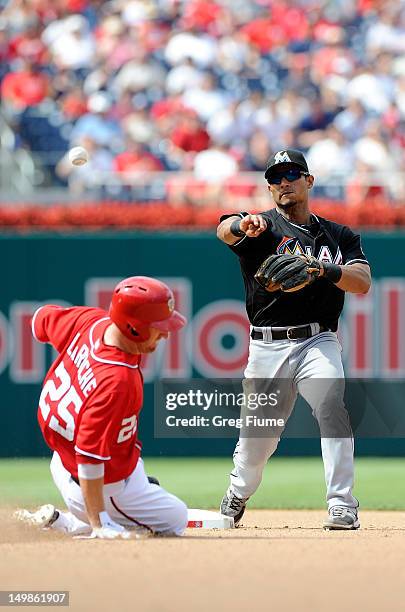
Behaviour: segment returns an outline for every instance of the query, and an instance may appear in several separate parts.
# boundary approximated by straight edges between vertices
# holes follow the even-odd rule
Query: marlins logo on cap
[[[276,164],[281,163],[291,163],[291,160],[289,156],[287,151],[278,151],[274,156],[274,160]]]
[[[282,150],[275,153],[269,160],[265,173],[266,180],[271,175],[272,171],[277,169],[276,167],[280,164],[291,164],[299,167],[303,171],[307,173],[309,172],[307,163],[304,156],[301,151],[293,149],[286,150]]]

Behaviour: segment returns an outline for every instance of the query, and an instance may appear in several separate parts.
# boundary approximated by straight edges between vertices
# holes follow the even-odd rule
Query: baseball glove
[[[255,275],[255,280],[269,292],[280,290],[284,292],[292,292],[297,291],[312,283],[319,277],[321,269],[321,264],[314,256],[302,255],[298,256],[285,254],[270,255],[261,265]]]

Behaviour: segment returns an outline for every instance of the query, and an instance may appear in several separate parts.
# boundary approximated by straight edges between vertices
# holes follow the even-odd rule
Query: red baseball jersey
[[[107,346],[103,341],[104,332],[111,322],[105,311],[96,308],[80,307],[63,308],[55,305],[46,305],[36,311],[32,320],[33,335],[39,342],[49,342],[60,353],[46,376],[39,401],[38,420],[45,440],[49,447],[60,455],[63,465],[74,477],[78,478],[78,464],[105,462],[104,484],[127,478],[133,471],[140,455],[141,445],[137,438],[138,419],[143,400],[143,381],[139,366],[140,356],[128,354],[115,347]]]

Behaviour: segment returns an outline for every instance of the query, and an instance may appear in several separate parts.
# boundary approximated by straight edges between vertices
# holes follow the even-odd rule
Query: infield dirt
[[[19,524],[12,517],[13,508],[3,508],[0,512],[0,590],[70,590],[70,610],[92,612],[104,611],[135,612],[216,612],[265,610],[297,612],[401,611],[405,610],[405,514],[400,512],[361,512],[362,528],[355,532],[324,532],[321,526],[326,513],[319,511],[248,511],[242,528],[224,531],[188,530],[184,538],[151,538],[127,541],[95,541],[75,540],[50,531],[45,532]]]

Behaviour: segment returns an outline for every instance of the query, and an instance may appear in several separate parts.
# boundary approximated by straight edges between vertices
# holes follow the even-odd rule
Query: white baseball
[[[77,146],[70,149],[68,155],[69,160],[72,165],[79,166],[86,164],[88,160],[88,154],[85,148],[81,146]]]

